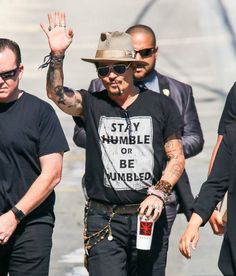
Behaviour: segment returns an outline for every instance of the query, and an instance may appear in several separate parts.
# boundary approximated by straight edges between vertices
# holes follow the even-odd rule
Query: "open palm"
[[[64,54],[64,53],[71,43],[73,38],[73,33],[72,29],[67,30],[66,27],[65,14],[62,12],[57,12],[49,14],[48,15],[49,27],[45,27],[47,26],[43,24],[39,24],[45,33],[47,35],[50,48],[52,53],[57,54]]]

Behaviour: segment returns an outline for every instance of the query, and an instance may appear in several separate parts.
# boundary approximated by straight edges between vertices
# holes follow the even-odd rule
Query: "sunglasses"
[[[119,74],[124,74],[129,67],[131,63],[130,64],[126,66],[125,64],[116,64],[109,66],[105,66],[97,67],[97,71],[99,76],[104,77],[109,75],[112,69],[116,74],[121,75]]]
[[[138,52],[142,58],[145,58],[151,56],[155,50],[155,48],[146,48],[148,49],[136,50],[135,51],[135,56],[136,56]]]
[[[18,67],[14,69],[9,71],[0,73],[0,77],[4,80],[6,80],[10,78],[13,78],[16,74],[19,68]]]

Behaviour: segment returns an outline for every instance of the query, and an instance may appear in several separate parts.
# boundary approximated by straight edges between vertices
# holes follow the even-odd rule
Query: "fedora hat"
[[[127,34],[127,33],[115,31],[116,32],[111,32],[101,33],[97,49],[96,54],[94,58],[81,58],[82,60],[87,62],[94,63],[105,61],[112,61],[133,62],[137,62],[142,64],[146,64],[146,63],[135,59],[135,51],[132,44],[132,40],[131,35]]]

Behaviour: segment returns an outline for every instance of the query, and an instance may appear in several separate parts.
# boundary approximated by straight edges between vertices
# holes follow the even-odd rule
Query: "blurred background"
[[[77,88],[87,88],[91,79],[96,77],[95,68],[90,64],[84,62],[79,58],[94,56],[100,33],[104,31],[124,31],[130,26],[137,23],[149,25],[156,32],[159,51],[157,67],[160,72],[192,85],[195,99],[205,139],[205,145],[202,153],[193,158],[188,160],[186,165],[194,195],[198,193],[200,186],[206,178],[211,152],[216,140],[218,123],[224,104],[226,96],[236,78],[236,0],[132,0],[124,1],[102,0],[76,0],[59,1],[0,0],[0,36],[10,38],[18,42],[21,48],[25,70],[21,88],[48,101],[45,89],[46,70],[38,70],[38,66],[43,63],[43,57],[49,53],[46,37],[40,28],[39,23],[47,23],[47,13],[54,11],[65,11],[67,16],[67,26],[72,27],[75,33],[73,42],[66,54],[64,65],[65,79],[65,84],[70,87]],[[87,275],[83,267],[83,211],[84,199],[81,187],[81,180],[84,170],[84,150],[78,148],[73,144],[72,139],[74,124],[71,117],[63,113],[51,102],[55,108],[60,119],[70,145],[71,151],[65,154],[63,180],[56,190],[57,194],[56,215],[57,215],[51,264],[50,275],[57,276],[78,276]],[[176,220],[172,231],[168,259],[167,276],[217,276],[221,274],[217,267],[217,263],[222,237],[214,236],[209,225],[201,229],[201,237],[198,247],[191,260],[185,260],[178,251],[178,245],[179,239],[187,223],[184,216],[179,215]]]

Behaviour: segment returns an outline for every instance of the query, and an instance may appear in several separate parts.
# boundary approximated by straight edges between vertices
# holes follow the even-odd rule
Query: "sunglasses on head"
[[[6,80],[10,78],[13,78],[16,74],[18,70],[18,67],[12,70],[0,73],[0,77],[4,80]]]
[[[138,52],[142,58],[145,58],[151,56],[155,50],[154,46],[153,48],[148,48],[140,50],[135,50],[135,56],[136,56]]]
[[[121,64],[116,64],[108,66],[103,66],[97,67],[97,71],[99,76],[104,77],[109,75],[111,71],[111,70],[115,71],[113,72],[119,75],[122,74],[126,73],[125,72],[129,67],[131,63],[129,65]]]

